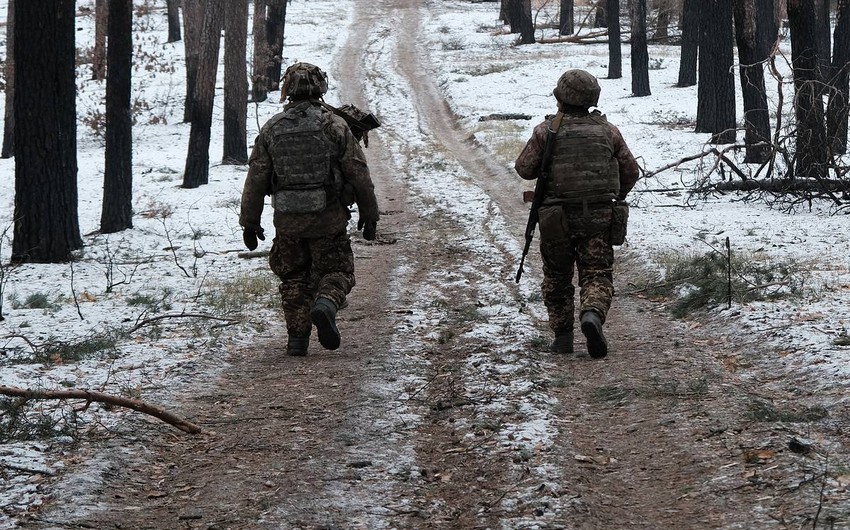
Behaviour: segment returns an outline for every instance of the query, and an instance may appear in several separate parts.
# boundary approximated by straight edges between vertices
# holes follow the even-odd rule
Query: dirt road
[[[732,330],[700,329],[669,320],[646,299],[619,296],[607,327],[613,347],[607,360],[593,361],[586,356],[553,356],[545,351],[549,338],[538,293],[538,260],[533,256],[521,285],[512,282],[526,217],[518,178],[492,161],[457,125],[415,45],[424,0],[358,0],[352,35],[334,68],[336,78],[352,81],[345,96],[382,116],[383,124],[367,151],[383,210],[378,242],[369,245],[356,236],[357,285],[340,320],[344,346],[336,352],[321,351],[316,341],[306,359],[283,356],[284,333],[272,332],[253,349],[234,353],[231,368],[180,405],[180,412],[214,433],[201,437],[172,436],[170,429],[144,425],[134,439],[114,440],[104,484],[88,485],[84,495],[62,500],[28,524],[28,528],[368,529],[391,528],[577,528],[812,528],[850,528],[850,495],[828,473],[829,463],[846,466],[846,417],[806,424],[754,416],[752,403],[783,403],[798,411],[817,400],[803,390],[741,379],[728,360],[743,356]],[[814,440],[814,451],[801,455],[788,448],[792,439]],[[621,254],[618,289],[623,292],[629,279],[629,257]],[[404,108],[387,107],[388,93],[406,95]]]

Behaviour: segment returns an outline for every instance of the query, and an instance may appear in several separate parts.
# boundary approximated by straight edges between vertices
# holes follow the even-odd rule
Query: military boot
[[[309,339],[310,339],[309,335],[302,336],[294,335],[289,335],[286,350],[287,355],[294,356],[306,356],[308,352]]]
[[[316,327],[319,341],[323,347],[329,350],[336,350],[340,345],[341,337],[335,321],[337,307],[334,302],[326,298],[320,297],[316,301],[311,312],[311,318],[312,322]]]
[[[600,315],[594,311],[585,311],[580,318],[582,332],[585,336],[587,341],[587,347],[590,357],[597,359],[603,358],[607,355],[608,345],[602,330],[602,321]]]
[[[555,353],[562,353],[566,354],[575,352],[573,344],[574,340],[574,335],[573,331],[564,331],[562,332],[557,332],[554,340],[550,346],[550,352]]]

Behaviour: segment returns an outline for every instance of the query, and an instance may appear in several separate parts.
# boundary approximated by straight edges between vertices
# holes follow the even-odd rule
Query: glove
[[[243,229],[243,241],[245,245],[248,250],[252,251],[256,249],[258,245],[258,240],[265,240],[264,234],[262,229],[257,230],[253,228],[247,228],[247,227]]]
[[[364,239],[371,241],[376,240],[376,230],[377,222],[360,218],[359,217],[357,226],[358,230],[362,230]]]

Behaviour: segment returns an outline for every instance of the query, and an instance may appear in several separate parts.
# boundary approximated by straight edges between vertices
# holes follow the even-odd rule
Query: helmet
[[[328,86],[327,75],[318,67],[309,63],[299,62],[290,66],[283,75],[281,93],[282,98],[299,99],[303,99],[312,97],[318,98],[327,92]]]
[[[570,105],[587,108],[597,105],[601,89],[596,78],[591,74],[583,70],[577,69],[573,69],[565,72],[561,75],[553,92],[553,94],[558,102],[564,105]]]

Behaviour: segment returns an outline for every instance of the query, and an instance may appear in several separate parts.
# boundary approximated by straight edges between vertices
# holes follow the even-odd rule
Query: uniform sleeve
[[[272,178],[272,162],[268,152],[263,131],[257,137],[249,161],[249,170],[244,185],[241,199],[240,220],[240,225],[245,228],[261,229],[260,222],[266,196],[271,194]]]
[[[353,135],[347,124],[340,118],[333,116],[332,130],[338,141],[340,148],[339,164],[344,179],[353,189],[360,216],[371,221],[379,221],[379,208],[365,155],[359,143]]]
[[[640,171],[639,166],[635,158],[629,149],[619,129],[615,126],[611,125],[614,136],[614,155],[617,160],[619,170],[620,186],[619,199],[625,199],[626,195],[631,191],[639,179]]]
[[[531,137],[515,162],[515,170],[524,180],[533,180],[537,178],[542,160],[545,143],[548,130],[546,121],[535,127]]]

